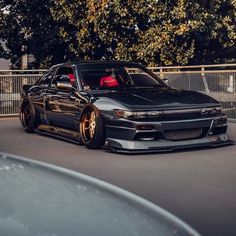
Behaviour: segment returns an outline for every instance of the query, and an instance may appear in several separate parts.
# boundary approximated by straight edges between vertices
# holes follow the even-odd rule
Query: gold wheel
[[[91,140],[94,136],[96,127],[96,115],[94,110],[89,110],[91,111],[86,112],[83,117],[82,122],[82,128],[81,132],[85,140],[87,141]]]
[[[92,111],[90,115],[89,125],[89,129],[90,137],[92,138],[93,137],[95,133],[96,123],[96,116],[94,111]]]
[[[94,148],[99,148],[104,144],[106,136],[105,135],[105,130],[104,126],[103,119],[99,110],[95,107],[91,105],[88,105],[83,111],[80,122],[80,129],[81,141],[87,148],[96,149]]]

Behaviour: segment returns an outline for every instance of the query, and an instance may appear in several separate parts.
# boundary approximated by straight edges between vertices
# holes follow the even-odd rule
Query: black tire
[[[100,147],[104,144],[105,138],[105,131],[103,119],[99,112],[96,108],[92,106],[88,106],[83,110],[80,121],[80,130],[81,140],[84,145],[88,148],[93,149],[102,148]]]
[[[37,128],[37,122],[35,110],[33,106],[29,101],[25,101],[21,106],[19,116],[22,126],[25,130],[26,132],[30,133],[34,133],[35,128]]]

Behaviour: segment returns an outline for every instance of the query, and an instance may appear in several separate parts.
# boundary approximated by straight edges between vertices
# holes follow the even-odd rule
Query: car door
[[[52,79],[55,72],[55,67],[52,67],[39,79],[31,89],[31,94],[30,92],[29,97],[35,108],[40,117],[42,122],[44,123],[48,121],[45,120],[45,98],[47,95],[48,87],[50,86],[51,82]]]
[[[50,123],[52,125],[69,129],[75,129],[76,127],[75,120],[79,115],[81,108],[81,100],[77,97],[75,92],[77,88],[77,84],[75,74],[73,68],[69,66],[60,66],[57,70],[52,81],[51,85],[48,89],[46,103],[46,115],[47,119]],[[57,82],[71,83],[72,87],[71,90],[67,89],[61,89],[57,87]]]

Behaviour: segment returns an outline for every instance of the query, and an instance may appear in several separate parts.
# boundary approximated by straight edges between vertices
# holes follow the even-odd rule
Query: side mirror
[[[59,89],[68,91],[72,89],[73,87],[70,82],[64,81],[59,82],[59,80],[56,84],[56,87]]]
[[[163,77],[165,78],[162,79],[164,83],[168,85],[169,83],[168,78]]]

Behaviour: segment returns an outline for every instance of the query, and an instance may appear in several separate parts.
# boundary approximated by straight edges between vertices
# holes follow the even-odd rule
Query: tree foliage
[[[67,45],[63,38],[61,37],[59,32],[60,26],[53,20],[50,10],[50,1],[46,0],[0,0],[0,9],[6,13],[1,15],[1,23],[2,25],[0,33],[0,38],[7,43],[6,44],[7,49],[5,52],[6,57],[11,59],[12,63],[18,66],[20,57],[25,54],[32,54],[36,57],[35,66],[46,65],[52,62],[64,61],[64,53],[67,49]]]
[[[67,60],[102,59],[135,60],[150,65],[177,65],[217,63],[228,57],[236,57],[234,53],[227,54],[228,50],[235,48],[236,36],[236,5],[234,0],[176,0],[172,1],[164,0],[141,0],[137,1],[127,0],[59,0],[55,1],[47,0],[0,0],[0,9],[8,8],[9,14],[0,14],[3,26],[0,31],[0,37],[6,41],[8,49],[7,55],[13,59],[24,53],[31,53],[35,56],[37,63],[48,65]]]

